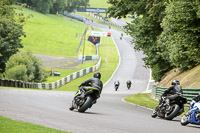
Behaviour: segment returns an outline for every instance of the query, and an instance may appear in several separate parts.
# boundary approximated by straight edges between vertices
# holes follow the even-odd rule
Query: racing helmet
[[[97,71],[94,75],[94,78],[96,78],[100,79],[101,78],[101,74],[98,72]]]
[[[173,82],[172,80],[172,85],[180,85],[180,82],[178,80],[174,80]]]

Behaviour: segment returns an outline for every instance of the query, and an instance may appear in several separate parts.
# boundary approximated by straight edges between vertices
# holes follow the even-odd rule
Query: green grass
[[[124,98],[125,101],[136,104],[142,106],[147,107],[153,109],[158,105],[158,101],[155,100],[150,97],[152,95],[149,93],[141,93],[134,95],[126,97],[127,98]]]
[[[90,0],[89,3],[91,8],[107,8],[111,5],[106,2],[109,0]]]
[[[109,24],[107,24],[101,21],[95,21],[98,23],[109,27]],[[122,31],[122,29],[115,26],[111,26],[112,29],[114,29]]]
[[[83,46],[84,48],[84,55],[89,55],[87,56],[92,55],[97,55],[96,50],[96,45],[95,45],[92,43],[88,41],[87,41],[89,36],[91,35],[92,28],[89,26],[88,30],[86,34],[85,39],[82,44],[79,50],[78,55],[83,55]]]
[[[69,19],[64,19],[64,17],[62,16],[50,15],[51,14],[46,15],[27,9],[23,8],[23,13],[27,16],[31,14],[34,16],[27,21],[24,27],[24,31],[26,32],[26,38],[22,37],[22,42],[24,46],[24,48],[20,50],[22,50],[27,51],[25,50],[30,50],[35,53],[48,54],[48,55],[65,56],[76,56],[76,51],[78,47],[80,42],[80,38],[82,37],[82,33],[83,33],[86,27],[87,26],[83,23]],[[19,9],[18,12],[20,12]]]
[[[115,70],[119,62],[119,57],[116,46],[115,45],[111,37],[102,37],[102,43],[100,47],[99,48],[99,53],[102,59],[102,63],[99,70],[97,71],[100,72],[102,74],[102,78],[101,79],[103,82],[104,83],[109,79]],[[74,80],[60,88],[59,88],[55,90],[70,91],[77,91],[79,85],[84,81],[92,77],[94,73],[89,73],[91,74],[88,74],[75,80]]]
[[[77,69],[78,70],[70,69],[60,69],[50,68],[46,67],[45,69],[47,70],[50,75],[52,69],[53,71],[54,72],[58,72],[62,74],[59,76],[50,76],[46,79],[48,80],[42,83],[49,83],[56,82],[56,81],[61,79],[69,75],[82,69],[86,69],[85,68],[93,66],[97,64],[97,61],[92,61],[90,62],[83,62],[83,64],[81,64],[73,68]]]
[[[53,69],[53,72],[58,72],[62,74],[59,76],[50,76],[46,79],[48,80],[42,83],[47,83],[56,82],[56,81],[61,79],[77,71],[78,70],[64,69]],[[51,68],[47,68],[46,66],[46,71],[47,69],[49,74],[50,74],[52,69]]]
[[[54,129],[48,128],[43,126],[35,125],[30,123],[18,121],[7,118],[0,116],[0,133],[68,133],[66,132]]]
[[[149,93],[141,93],[137,94],[130,96],[124,98],[124,100],[130,103],[131,103],[142,106],[152,109],[155,109],[156,107],[159,103],[158,101],[151,98],[151,94]],[[182,116],[188,111],[188,107],[183,108],[185,109],[185,112],[180,115]]]

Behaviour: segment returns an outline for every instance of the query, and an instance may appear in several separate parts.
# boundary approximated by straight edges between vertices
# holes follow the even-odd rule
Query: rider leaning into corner
[[[93,76],[93,77],[87,80],[82,83],[81,84],[79,87],[80,90],[81,86],[86,86],[99,89],[100,91],[101,92],[103,88],[103,84],[101,80],[100,81],[101,77],[101,74],[98,72],[96,72]],[[71,110],[73,107],[70,107]]]
[[[176,97],[184,95],[183,94],[182,87],[180,86],[180,82],[178,80],[174,80],[171,84],[171,86],[166,90],[164,92],[161,97],[163,97],[163,96],[168,98],[169,100],[170,103],[170,100],[174,100]],[[162,102],[162,98],[159,103],[159,106]],[[184,110],[183,111],[184,113]]]

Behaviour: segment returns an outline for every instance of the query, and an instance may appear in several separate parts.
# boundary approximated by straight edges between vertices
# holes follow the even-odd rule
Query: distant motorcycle
[[[169,120],[171,120],[177,116],[181,115],[183,112],[184,108],[184,104],[187,103],[187,99],[181,96],[177,96],[173,101],[172,99],[169,103],[169,99],[166,97],[161,97],[161,101],[160,105],[157,106],[153,112],[153,114],[151,116],[154,118],[158,116],[158,117],[163,118]]]
[[[196,124],[200,125],[200,101],[198,102],[194,101],[193,99],[191,103],[190,102],[190,107],[188,112],[184,114],[184,115],[181,120],[181,124],[184,126],[190,123],[192,124]]]
[[[115,84],[115,91],[117,91],[119,87],[119,85],[117,84]]]
[[[97,99],[100,97],[100,93],[101,93],[99,89],[90,87],[85,87],[81,86],[79,90],[76,93],[74,98],[72,102],[72,108],[71,106],[70,110],[77,109],[79,113],[80,112],[84,112],[89,108],[91,108],[93,104],[95,104]]]
[[[127,88],[130,89],[131,85],[130,86],[128,83]]]

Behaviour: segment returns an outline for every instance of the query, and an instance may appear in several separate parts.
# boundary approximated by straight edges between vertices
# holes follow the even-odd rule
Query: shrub
[[[8,77],[12,77],[9,75],[11,71],[19,69],[24,69],[23,67],[19,67],[15,68],[17,66],[24,65],[26,68],[26,73],[23,73],[26,78],[24,81],[33,82],[39,82],[44,81],[47,77],[45,75],[45,71],[42,66],[41,60],[35,56],[30,52],[20,52],[22,53],[18,53],[10,57],[9,61],[6,64],[6,69],[5,76]],[[13,76],[12,79],[18,79],[17,77]],[[18,71],[22,71],[24,70],[20,70]]]
[[[26,82],[28,81],[28,77],[26,73],[27,73],[27,69],[25,65],[17,65],[9,69],[5,72],[6,78],[9,79],[22,80]]]

